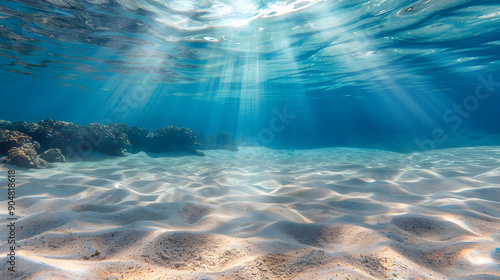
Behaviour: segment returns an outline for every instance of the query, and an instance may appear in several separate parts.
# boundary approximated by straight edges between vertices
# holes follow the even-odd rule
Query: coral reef
[[[13,131],[4,129],[0,129],[0,154],[6,154],[11,148],[16,147],[20,147],[22,144],[27,143],[32,141],[31,137],[21,132],[17,131]]]
[[[0,120],[0,129],[9,129],[9,126],[11,122],[9,121],[4,120]]]
[[[8,151],[8,155],[9,163],[15,165],[22,167],[39,169],[55,167],[46,161],[42,159],[38,158],[33,143],[25,143],[18,147],[13,147]]]
[[[21,167],[34,168],[47,168],[54,167],[44,160],[37,157],[37,150],[40,150],[41,146],[37,141],[33,141],[31,137],[20,131],[13,131],[5,129],[0,129],[0,154],[8,155],[7,160],[10,163]],[[15,128],[12,123],[6,122],[0,122],[3,127]]]
[[[200,145],[197,140],[197,138],[190,129],[171,126],[162,127],[153,133],[146,129],[135,126],[131,127],[123,123],[118,124],[108,124],[109,129],[115,133],[126,135],[129,142],[127,146],[127,150],[133,153],[141,151],[156,153],[174,151],[185,151],[199,155],[203,154],[196,150]]]
[[[197,137],[190,129],[173,126],[164,126],[153,133],[147,130],[136,126],[130,127],[125,123],[103,125],[98,123],[91,123],[84,127],[70,122],[59,121],[47,119],[35,123],[29,123],[22,121],[12,122],[0,120],[0,154],[7,155],[10,163],[23,167],[36,168],[42,168],[53,167],[48,162],[64,162],[67,157],[83,158],[94,151],[116,156],[127,156],[128,152],[136,153],[142,151],[156,153],[178,151],[184,151],[201,156],[205,155],[197,149],[224,149],[238,151],[227,132],[222,132],[217,135],[207,138],[201,137],[200,143]],[[41,155],[37,156],[41,151],[45,151]]]
[[[191,130],[186,128],[180,128],[173,126],[167,126],[159,129],[149,138],[147,151],[154,152],[179,151],[185,151],[192,152],[199,155],[203,154],[195,150],[200,147],[200,143],[197,140],[197,138]]]
[[[61,162],[65,162],[65,157],[62,153],[60,149],[54,148],[52,148],[39,155],[39,158],[44,160],[50,163]]]
[[[44,150],[56,148],[62,151],[63,155],[67,155],[75,151],[80,146],[84,146],[88,149],[112,155],[121,156],[126,156],[127,150],[130,146],[127,135],[121,132],[114,126],[110,126],[94,123],[88,125],[84,127],[73,123],[47,119],[36,123],[16,122],[12,123],[8,122],[0,122],[0,127],[18,131],[26,134],[39,143],[38,146],[41,146]]]
[[[96,123],[91,123],[85,127],[83,133],[86,139],[90,140],[94,150],[100,152],[116,156],[127,156],[127,149],[131,149],[131,145],[128,139],[127,134],[121,132],[113,126],[108,125],[104,125]]]
[[[32,136],[35,141],[38,141],[43,149],[47,149],[56,148],[60,149],[63,153],[67,153],[68,148],[73,148],[77,146],[80,142],[84,140],[84,134],[83,127],[79,125],[73,123],[60,121],[55,121],[50,119],[46,119],[41,121],[37,123],[38,128],[32,132],[27,131],[26,133],[31,136]]]
[[[127,135],[132,149],[128,152],[136,153],[142,151],[147,151],[148,143],[150,138],[153,134],[146,129],[135,126],[131,127],[130,128],[127,124],[122,123],[118,124],[108,124],[108,126],[117,131],[123,133]]]

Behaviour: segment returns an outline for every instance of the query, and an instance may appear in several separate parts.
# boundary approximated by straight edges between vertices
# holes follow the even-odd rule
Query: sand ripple
[[[127,279],[452,279],[492,279],[500,277],[500,147],[474,147],[405,154],[384,151],[341,148],[279,151],[262,148],[243,148],[238,152],[208,151],[206,157],[135,154],[125,158],[102,158],[98,161],[66,163],[49,170],[18,170],[17,210],[18,271],[12,278],[4,261],[1,265],[0,279]],[[2,243],[2,254],[6,254],[6,245]],[[12,167],[3,164],[2,171]],[[0,203],[6,205],[5,195]]]

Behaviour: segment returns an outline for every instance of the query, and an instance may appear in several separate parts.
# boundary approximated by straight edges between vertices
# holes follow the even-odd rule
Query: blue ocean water
[[[498,1],[433,0],[409,1],[326,1],[314,0],[262,1],[234,1],[94,0],[74,1],[46,0],[21,0],[0,2],[0,97],[2,104],[0,120],[35,122],[49,118],[85,125],[92,122],[136,125],[153,131],[163,126],[172,125],[191,128],[196,134],[211,135],[227,131],[239,145],[259,145],[277,148],[307,148],[341,146],[383,147],[388,149],[417,150],[499,143],[488,135],[499,133],[500,103],[500,6]]]

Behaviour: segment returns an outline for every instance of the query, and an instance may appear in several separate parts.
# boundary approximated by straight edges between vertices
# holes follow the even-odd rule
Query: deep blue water
[[[167,125],[183,126],[207,135],[227,130],[240,145],[248,144],[284,148],[309,148],[329,146],[383,146],[387,148],[426,149],[473,145],[481,137],[487,145],[499,144],[484,135],[500,133],[500,1],[429,0],[413,1],[248,1],[83,0],[0,1],[0,77],[1,119],[12,121],[22,120],[32,122],[49,118],[82,124],[115,122],[141,126],[151,130]]]

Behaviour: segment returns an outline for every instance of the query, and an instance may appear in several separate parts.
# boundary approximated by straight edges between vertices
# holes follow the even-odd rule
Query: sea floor
[[[224,151],[205,151],[205,157],[137,154],[122,158],[100,157],[92,161],[60,163],[55,169],[29,170],[1,164],[2,182],[7,182],[7,169],[16,169],[16,273],[9,272],[6,256],[8,251],[6,226],[2,226],[0,251],[6,260],[0,262],[0,279],[308,279],[500,279],[500,147],[469,147],[405,154],[379,150],[340,148],[305,150],[274,150],[265,148],[243,147],[238,152]],[[4,185],[0,199],[1,207],[7,209],[7,191]],[[7,211],[2,211],[2,218],[7,225]]]

